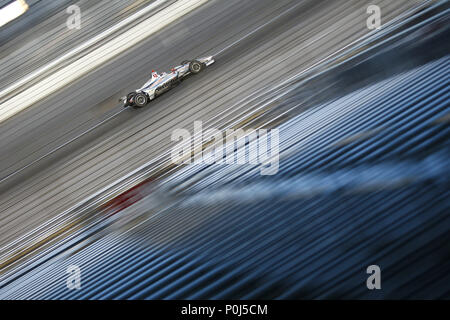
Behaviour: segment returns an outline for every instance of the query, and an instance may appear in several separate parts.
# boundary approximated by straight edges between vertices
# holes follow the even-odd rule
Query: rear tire
[[[141,92],[135,95],[134,100],[136,107],[140,108],[146,106],[148,102],[148,98],[147,95]]]
[[[191,61],[189,65],[189,69],[192,74],[196,74],[200,73],[203,69],[204,65],[200,62],[196,60],[192,61]]]

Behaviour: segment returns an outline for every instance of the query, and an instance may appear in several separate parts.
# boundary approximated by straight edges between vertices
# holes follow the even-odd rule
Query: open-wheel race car
[[[151,78],[140,88],[119,99],[120,102],[122,102],[124,107],[130,106],[139,108],[143,107],[158,96],[172,88],[189,75],[197,74],[215,62],[214,58],[212,56],[191,60],[186,60],[181,63],[182,64],[171,69],[170,73],[164,72],[160,74],[152,70]]]

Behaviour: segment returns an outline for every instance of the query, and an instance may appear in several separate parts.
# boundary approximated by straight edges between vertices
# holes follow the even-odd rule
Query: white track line
[[[77,47],[73,49],[46,65],[33,72],[27,76],[19,80],[19,81],[0,91],[0,98],[3,97],[22,86],[45,73],[61,63],[71,58],[75,55],[90,47],[100,41],[134,21],[152,10],[156,8],[160,5],[168,1],[169,0],[157,0],[148,6],[101,33]]]
[[[180,0],[169,6],[110,41],[75,61],[69,65],[57,71],[38,83],[23,91],[14,96],[0,105],[0,122],[5,120],[30,106],[67,85],[120,54],[126,50],[138,44],[146,38],[172,23],[177,19],[192,11],[210,0]]]
[[[118,190],[110,191],[107,195],[105,192],[120,184],[125,182],[128,178],[132,177],[153,163],[155,163],[164,158],[168,154],[163,154],[136,168],[131,172],[104,187],[62,212],[34,230],[22,236],[1,248],[0,252],[5,251],[17,243],[23,241],[26,236],[37,232],[46,226],[51,224],[76,209],[95,199],[100,195],[104,194],[102,197],[94,201],[91,206],[101,203],[102,201],[118,191]],[[334,56],[341,54],[351,47],[368,39],[378,32],[373,31],[368,34],[364,35],[322,59],[310,67],[285,80],[272,88],[274,90],[283,86],[291,81],[297,79],[312,69]],[[428,0],[420,5],[413,8],[393,19],[382,28],[386,31],[391,31],[397,27],[398,22],[421,9],[426,8],[430,1]],[[229,110],[249,98],[251,101],[265,94],[265,93],[268,88],[263,88],[244,98],[225,111]],[[122,187],[126,187],[131,185],[141,177],[137,177]],[[228,49],[237,43],[234,42],[232,45],[225,47]],[[296,5],[283,12],[285,13],[291,10]],[[61,222],[51,229],[56,229]],[[122,110],[112,116],[115,116],[124,110]],[[248,37],[248,35],[241,38],[242,40]],[[216,116],[217,117],[224,113],[224,112]],[[258,29],[262,29],[261,25]],[[250,33],[254,33],[256,29]],[[4,178],[1,182],[7,179]],[[82,134],[76,137],[80,137]],[[148,174],[149,172],[144,173]]]

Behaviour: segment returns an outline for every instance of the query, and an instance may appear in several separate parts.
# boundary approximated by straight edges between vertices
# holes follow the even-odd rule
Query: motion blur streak
[[[148,6],[141,10],[135,13],[116,24],[92,38],[59,57],[59,58],[52,61],[44,66],[39,68],[35,71],[0,92],[0,97],[2,97],[18,88],[22,87],[34,79],[55,67],[59,64],[71,58],[92,46],[96,44],[107,37],[118,31],[150,11],[156,9],[160,5],[166,2],[166,0],[161,0],[152,3]]]
[[[449,7],[449,1],[370,1],[381,7],[384,28],[372,33],[366,27],[365,1],[235,1],[211,1],[103,66],[0,125],[2,155],[0,159],[2,177],[33,164],[2,183],[0,203],[0,298],[19,299],[287,298],[449,298],[449,165]],[[205,165],[173,166],[169,160],[171,131],[178,128],[190,128],[199,119],[209,128],[278,128],[280,132],[280,171],[275,176],[261,176],[259,166]],[[127,110],[102,123],[118,111],[113,101],[142,83],[152,68],[166,68],[188,57],[202,56],[219,52],[213,67],[140,110]],[[365,285],[367,265],[378,264],[382,270],[382,290],[369,291]],[[76,265],[82,269],[81,290],[67,290],[67,266]],[[75,141],[71,140],[100,122],[100,126]]]

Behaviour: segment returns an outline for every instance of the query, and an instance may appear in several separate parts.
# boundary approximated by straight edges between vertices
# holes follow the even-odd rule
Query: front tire
[[[193,61],[189,63],[189,69],[192,74],[196,74],[200,73],[203,69],[203,67],[204,67],[202,63],[196,60]]]
[[[148,104],[148,99],[147,95],[141,92],[139,94],[138,92],[134,98],[135,103],[136,107],[140,108],[143,107]]]

